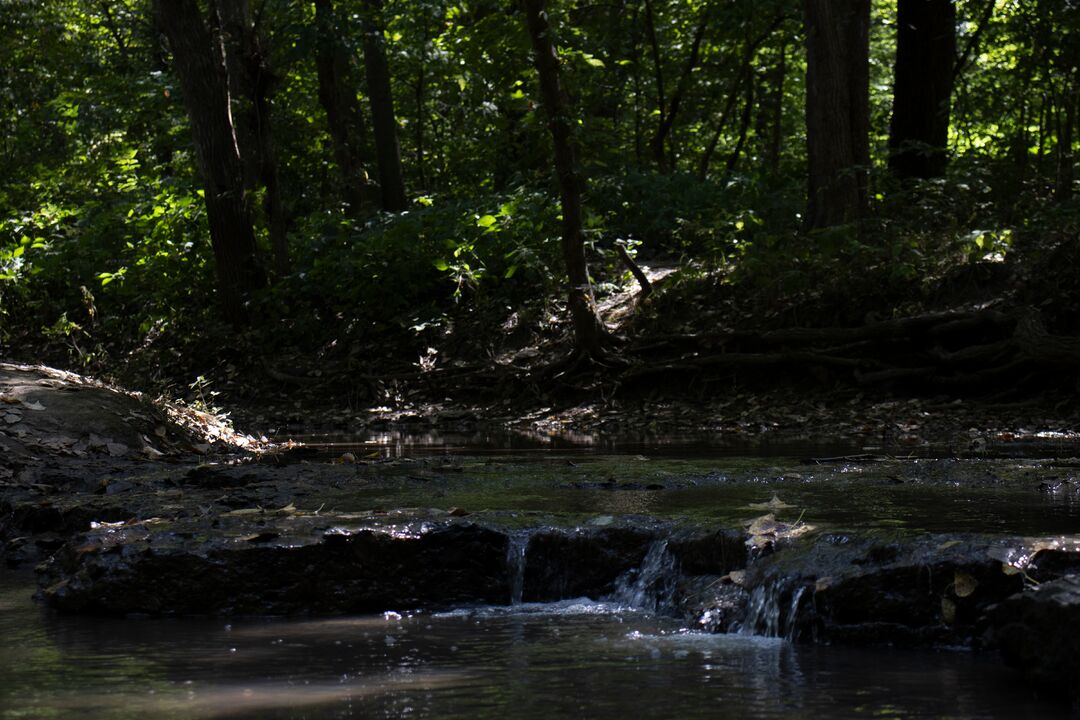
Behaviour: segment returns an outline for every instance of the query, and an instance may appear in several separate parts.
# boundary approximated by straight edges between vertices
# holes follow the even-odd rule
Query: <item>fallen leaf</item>
[[[956,605],[952,600],[946,597],[942,597],[941,604],[942,618],[946,624],[954,624],[956,613]]]
[[[43,411],[47,408],[38,401],[32,402],[27,402],[23,401],[23,406],[31,410],[38,411]]]
[[[741,587],[745,587],[746,579],[746,570],[733,570],[726,575],[726,576],[730,582]]]
[[[754,536],[776,533],[781,524],[776,521],[774,514],[771,513],[755,519],[748,527],[748,533]]]
[[[833,581],[833,577],[826,577],[818,578],[815,583],[815,592],[820,592],[828,589],[831,585]]]
[[[955,546],[961,544],[961,541],[957,540],[951,540],[946,542],[945,542],[938,546],[937,550],[944,550]]]
[[[956,571],[954,577],[954,593],[959,598],[969,597],[974,592],[978,585],[978,581],[970,574],[960,571]]]

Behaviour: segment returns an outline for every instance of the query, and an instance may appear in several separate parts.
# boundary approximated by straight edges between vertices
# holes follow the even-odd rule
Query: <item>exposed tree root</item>
[[[1053,378],[1068,379],[1062,370],[1080,368],[1080,338],[1049,334],[1037,309],[1023,306],[1010,313],[992,309],[940,312],[874,323],[859,327],[804,328],[792,327],[757,333],[738,331],[712,333],[654,336],[626,349],[632,365],[618,376],[619,381],[666,376],[736,375],[751,378],[756,374],[767,378],[780,369],[788,373],[825,368],[827,380],[865,387],[902,388],[913,391],[967,395],[996,395]]]

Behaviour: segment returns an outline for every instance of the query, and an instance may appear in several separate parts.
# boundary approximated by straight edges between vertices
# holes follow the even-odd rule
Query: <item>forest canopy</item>
[[[943,313],[999,312],[946,349],[952,374],[1013,367],[1020,357],[1056,367],[1075,364],[1080,298],[1075,287],[1080,209],[1076,196],[1077,111],[1080,106],[1080,4],[1072,0],[649,0],[496,2],[492,0],[125,0],[97,2],[4,0],[0,2],[0,354],[50,360],[168,387],[306,357],[297,373],[269,369],[275,379],[304,375],[323,361],[350,371],[393,369],[495,357],[516,332],[533,344],[553,338],[601,363],[663,365],[700,347],[674,346],[663,360],[635,354],[633,338],[650,335],[671,343],[791,328],[856,328]],[[623,288],[649,287],[641,268],[669,268],[663,291],[637,304],[632,323],[614,324],[597,303]],[[835,351],[835,342],[816,356],[855,358],[857,374],[925,368],[925,359],[886,368],[878,356]],[[1030,350],[1035,336],[1056,343],[1053,357]],[[981,353],[958,371],[956,351]],[[753,342],[724,352],[762,352]],[[999,344],[1021,337],[1005,357]]]

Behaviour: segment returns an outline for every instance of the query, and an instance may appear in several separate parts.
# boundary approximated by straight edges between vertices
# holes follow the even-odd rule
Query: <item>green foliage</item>
[[[1064,131],[1079,89],[1076,3],[1059,0],[999,1],[986,21],[984,0],[959,0],[958,46],[968,54],[954,96],[950,176],[918,185],[899,185],[884,172],[895,42],[895,2],[875,1],[871,56],[874,219],[806,236],[799,231],[805,202],[804,43],[800,7],[788,0],[651,1],[655,48],[645,25],[645,3],[589,4],[552,0],[549,11],[575,120],[586,191],[586,232],[595,272],[616,240],[628,241],[643,260],[677,261],[728,290],[752,296],[765,317],[785,299],[806,298],[803,308],[851,307],[829,321],[859,322],[868,309],[888,315],[929,296],[929,288],[958,268],[1025,257],[1069,265],[1039,243],[1067,244],[1080,223],[1066,187],[1079,131]],[[385,0],[383,16],[402,156],[414,206],[394,217],[365,207],[343,213],[340,180],[314,62],[320,38],[311,2],[268,0],[257,16],[269,58],[274,147],[289,225],[292,269],[252,301],[261,342],[271,348],[285,331],[293,343],[317,346],[346,328],[355,334],[416,324],[485,303],[504,306],[556,292],[562,285],[559,209],[548,134],[522,17],[513,4],[448,0]],[[231,331],[215,324],[214,262],[187,116],[147,3],[0,2],[0,276],[0,351],[58,353],[80,364],[114,362],[166,340],[174,345]],[[360,30],[367,2],[335,0],[359,107],[368,114]],[[650,144],[677,97],[680,105],[665,145],[671,172],[659,172]],[[360,142],[370,198],[378,197],[369,120]],[[270,255],[268,220],[254,195],[260,255]],[[691,45],[703,27],[698,64],[687,73]],[[830,296],[843,290],[858,302]]]
[[[552,278],[557,249],[557,225],[551,198],[544,193],[520,188],[509,194],[489,197],[483,205],[489,212],[477,212],[475,202],[425,196],[416,208],[399,216],[379,215],[359,226],[329,215],[318,225],[303,230],[316,240],[302,250],[305,261],[280,292],[290,298],[308,298],[312,305],[344,318],[404,324],[425,308],[433,310],[449,299],[460,301],[492,293],[511,299],[528,296]]]

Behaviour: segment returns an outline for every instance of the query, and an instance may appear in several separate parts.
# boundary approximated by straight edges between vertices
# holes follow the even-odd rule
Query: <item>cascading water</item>
[[[800,604],[807,587],[802,585],[792,588],[789,583],[780,580],[767,582],[757,586],[752,590],[747,605],[744,619],[735,631],[742,635],[758,635],[793,640],[798,624]]]
[[[526,552],[531,536],[530,532],[519,532],[510,535],[507,551],[507,573],[510,583],[510,604],[515,605],[521,604],[523,600],[525,570],[526,564]]]
[[[623,574],[616,582],[616,589],[609,598],[612,602],[655,613],[667,612],[674,608],[674,599],[679,573],[678,563],[668,548],[668,543],[665,538],[651,543],[640,567]]]

